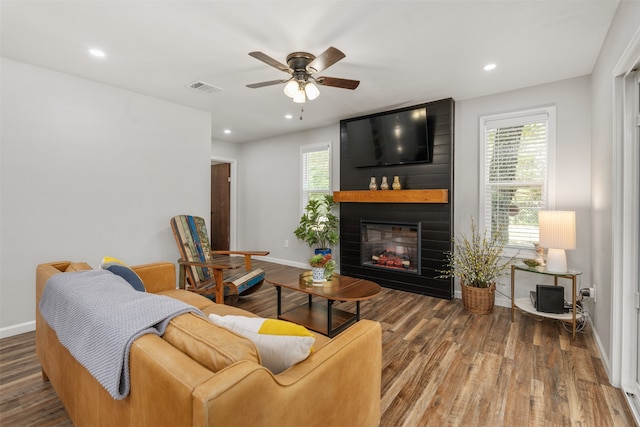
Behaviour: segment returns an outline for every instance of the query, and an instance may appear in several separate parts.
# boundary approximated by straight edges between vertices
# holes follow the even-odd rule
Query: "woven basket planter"
[[[496,286],[493,282],[490,287],[486,288],[471,287],[461,282],[462,297],[464,308],[471,313],[482,314],[487,314],[493,311],[495,300],[495,290]]]

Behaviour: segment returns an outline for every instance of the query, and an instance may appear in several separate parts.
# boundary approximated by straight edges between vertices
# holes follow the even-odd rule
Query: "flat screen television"
[[[427,126],[427,107],[410,107],[405,109],[396,110],[358,118],[343,120],[341,127],[341,144],[346,144],[353,167],[367,167],[431,162],[431,150]]]

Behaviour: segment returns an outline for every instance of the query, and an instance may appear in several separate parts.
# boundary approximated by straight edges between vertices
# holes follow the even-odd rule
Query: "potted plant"
[[[454,247],[453,251],[446,252],[446,269],[439,271],[444,274],[440,278],[456,277],[460,279],[464,308],[470,312],[483,314],[490,313],[493,309],[495,301],[495,295],[496,279],[501,276],[507,271],[515,257],[503,257],[502,254],[505,244],[499,229],[488,238],[486,233],[480,234],[472,218],[471,223],[471,238],[463,234],[458,238],[453,240]]]
[[[330,247],[339,241],[339,219],[332,211],[336,204],[333,199],[332,195],[327,194],[322,198],[309,200],[304,213],[300,219],[299,225],[294,232],[296,237],[306,242],[311,248],[316,247],[316,253],[330,253]]]
[[[323,285],[325,280],[330,280],[333,273],[335,269],[335,262],[332,258],[332,256],[329,252],[329,254],[316,254],[310,258],[309,263],[312,268],[312,277],[314,285]]]

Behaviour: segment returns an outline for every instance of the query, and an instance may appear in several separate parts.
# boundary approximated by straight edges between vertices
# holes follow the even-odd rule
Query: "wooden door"
[[[222,164],[216,164],[211,166],[211,228],[211,247],[215,250],[230,250],[230,163],[224,163]]]

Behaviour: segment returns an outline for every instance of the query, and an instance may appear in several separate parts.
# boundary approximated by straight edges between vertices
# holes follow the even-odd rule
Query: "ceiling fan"
[[[319,91],[316,85],[328,86],[353,90],[357,88],[360,82],[355,80],[322,76],[316,77],[312,75],[321,72],[345,57],[344,53],[334,47],[330,47],[317,57],[307,52],[295,52],[288,55],[286,59],[286,65],[259,51],[250,52],[249,55],[281,71],[289,73],[291,77],[287,79],[274,80],[246,85],[250,88],[256,88],[285,83],[284,93],[298,103],[304,103],[306,99],[313,100],[319,96]]]

